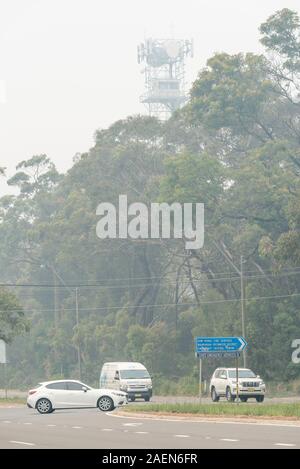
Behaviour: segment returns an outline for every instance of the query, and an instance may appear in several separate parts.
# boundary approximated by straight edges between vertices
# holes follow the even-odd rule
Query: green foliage
[[[0,290],[0,339],[4,340],[7,343],[11,343],[16,336],[25,332],[29,330],[29,326],[28,321],[24,318],[24,313],[20,304],[20,303],[14,294],[2,288]]]
[[[261,56],[256,56],[250,53],[233,55],[223,53],[216,55],[207,61],[207,68],[201,71],[191,90],[191,118],[194,123],[199,121],[209,129],[214,131],[222,129],[230,129],[232,134],[252,135],[259,139],[271,136],[271,131],[265,124],[264,113],[269,105],[275,100],[272,84],[268,78],[264,67],[265,59]]]
[[[286,60],[284,64],[286,68],[300,70],[300,66],[299,62],[300,56],[300,22],[299,15],[294,11],[285,8],[282,10],[277,12],[268,18],[268,20],[260,26],[260,31],[262,34],[261,42],[268,50],[275,51]]]
[[[59,181],[59,175],[54,165],[46,155],[36,155],[29,159],[18,164],[17,167],[18,172],[11,178],[7,181],[8,185],[18,186],[22,194],[31,195],[36,192],[44,190],[48,190]]]
[[[9,382],[12,387],[35,385],[36,381],[54,377],[78,377],[77,353],[80,349],[83,374],[82,378],[97,386],[102,364],[107,361],[133,360],[143,362],[153,375],[156,389],[162,392],[196,392],[198,371],[193,348],[194,337],[198,335],[241,335],[240,293],[240,277],[233,265],[240,269],[240,256],[244,257],[246,337],[249,343],[248,356],[249,366],[268,380],[289,382],[300,378],[300,367],[291,362],[292,341],[300,336],[299,266],[300,266],[299,210],[300,176],[298,77],[299,20],[296,13],[286,9],[276,13],[261,26],[262,40],[268,51],[276,52],[276,59],[250,53],[229,54],[219,53],[210,58],[192,86],[189,103],[165,122],[146,116],[131,116],[95,133],[95,145],[86,153],[76,155],[72,168],[64,175],[60,175],[47,155],[37,155],[18,164],[16,174],[7,182],[19,189],[18,195],[6,195],[0,199],[0,261],[2,282],[15,282],[17,300],[4,291],[0,331],[10,341],[31,322],[30,333],[15,338],[10,350]],[[164,240],[98,239],[96,235],[96,210],[99,202],[117,203],[120,194],[127,194],[128,202],[200,202],[205,204],[205,238],[203,250],[186,251],[182,240]],[[207,359],[203,378],[208,380],[213,369],[225,361]],[[76,322],[75,288],[78,285],[79,326]],[[22,284],[44,285],[40,287],[21,287]],[[22,308],[27,311],[25,321]]]

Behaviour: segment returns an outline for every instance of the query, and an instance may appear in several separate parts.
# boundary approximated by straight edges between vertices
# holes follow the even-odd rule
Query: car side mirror
[[[119,376],[116,375],[114,379],[117,380],[121,379],[119,377]]]
[[[88,388],[84,386],[83,385],[82,390],[85,392],[89,391],[88,390]]]
[[[257,375],[257,378],[260,378],[260,375]]]

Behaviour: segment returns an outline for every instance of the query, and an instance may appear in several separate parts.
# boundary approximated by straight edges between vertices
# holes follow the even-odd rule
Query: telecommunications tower
[[[158,117],[160,119],[167,119],[174,111],[182,106],[187,100],[185,89],[185,60],[188,56],[193,57],[193,42],[188,40],[164,39],[153,39],[149,38],[138,46],[138,64],[145,62],[145,67],[142,71],[145,75],[145,85],[146,91],[140,98],[140,102],[146,105],[150,115]]]

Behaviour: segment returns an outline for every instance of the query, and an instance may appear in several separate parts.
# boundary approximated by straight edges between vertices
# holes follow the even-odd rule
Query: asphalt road
[[[199,396],[160,396],[154,395],[151,400],[151,402],[156,403],[199,403]],[[275,397],[269,397],[267,393],[264,404],[289,403],[300,402],[300,395],[293,396]],[[11,398],[17,397],[18,398],[27,398],[28,391],[13,390],[8,390],[8,397]],[[210,397],[203,397],[202,404],[211,404],[212,402]],[[0,398],[5,398],[5,393],[4,389],[0,389]],[[141,400],[137,400],[135,404],[144,404],[145,402]],[[250,399],[247,403],[256,403],[255,399]]]
[[[0,448],[26,448],[30,449],[39,448],[100,448],[111,449],[115,448],[170,449],[194,448],[192,449],[210,448],[300,448],[300,425],[293,425],[289,423],[275,424],[263,424],[211,422],[205,421],[197,422],[173,420],[165,420],[118,416],[118,411],[109,414],[103,413],[96,409],[60,410],[48,415],[40,415],[34,410],[23,407],[16,408],[0,408]]]

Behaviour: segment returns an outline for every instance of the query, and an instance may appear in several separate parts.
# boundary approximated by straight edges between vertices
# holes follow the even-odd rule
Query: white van
[[[108,362],[103,365],[100,376],[100,388],[112,389],[116,389],[127,392],[129,400],[133,401],[138,397],[142,398],[146,401],[149,401],[152,396],[152,380],[145,366],[140,363],[134,362]]]

